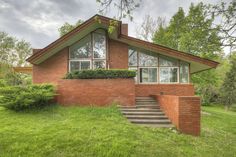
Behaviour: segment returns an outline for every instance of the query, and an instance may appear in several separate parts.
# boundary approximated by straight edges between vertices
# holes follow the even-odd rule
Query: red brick
[[[136,96],[148,96],[157,94],[170,95],[187,96],[193,96],[194,94],[194,86],[191,84],[136,84],[135,87],[135,92]]]
[[[182,96],[164,95],[157,95],[155,96],[160,105],[160,106],[172,122],[177,128],[177,129],[186,134],[194,135],[195,136],[199,136],[200,134],[200,105],[200,98],[195,96]]]
[[[92,105],[102,106],[109,105],[113,102],[116,102],[120,104],[120,105],[131,106],[135,104],[134,80],[132,79],[73,79],[71,80],[61,80],[58,82],[58,86],[57,93],[59,94],[57,98],[57,102],[61,104],[68,105],[89,105],[94,104]]]

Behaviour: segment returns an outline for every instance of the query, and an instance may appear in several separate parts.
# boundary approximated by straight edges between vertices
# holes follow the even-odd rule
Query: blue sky
[[[75,23],[79,19],[85,20],[89,18],[98,12],[99,6],[96,2],[96,0],[0,0],[0,31],[4,31],[18,38],[22,38],[31,43],[33,48],[42,48],[46,46],[55,40],[59,37],[58,29],[64,22]],[[154,18],[159,16],[165,18],[167,22],[173,14],[177,11],[179,7],[183,7],[186,13],[191,3],[195,3],[202,2],[199,0],[142,0],[139,8],[133,12],[134,21],[123,20],[129,24],[129,35],[135,37],[135,30],[138,25],[140,25],[145,15],[149,14]],[[219,0],[204,0],[204,3],[209,3],[214,4],[220,2]],[[114,17],[113,7],[112,7],[106,16]]]

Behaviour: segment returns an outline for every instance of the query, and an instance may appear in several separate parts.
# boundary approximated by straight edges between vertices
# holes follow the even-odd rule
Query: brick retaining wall
[[[63,79],[58,82],[58,86],[57,93],[59,94],[57,97],[57,101],[59,104],[68,105],[93,105],[102,106],[111,104],[113,102],[117,102],[122,105],[135,105],[135,96],[134,79],[70,79]]]
[[[200,135],[200,105],[200,98],[196,96],[182,96],[164,95],[157,95],[155,96],[160,105],[162,109],[172,122],[177,128],[179,130],[184,133],[193,135],[198,136]]]

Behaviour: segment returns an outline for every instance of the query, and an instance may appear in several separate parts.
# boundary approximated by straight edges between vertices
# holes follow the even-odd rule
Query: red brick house
[[[128,36],[128,25],[117,20],[116,30],[111,33],[107,31],[110,23],[113,19],[105,17],[99,15],[95,15],[68,33],[42,49],[35,50],[32,56],[27,59],[33,66],[33,83],[52,83],[57,85],[58,93],[57,101],[62,104],[67,105],[74,104],[89,105],[87,104],[106,105],[115,101],[125,106],[135,106],[137,98],[147,97],[151,96],[157,100],[164,111],[173,124],[182,131],[188,133],[198,135],[200,130],[200,102],[199,98],[194,96],[194,88],[190,81],[190,75],[202,71],[216,67],[218,63],[214,61],[202,58],[162,46]],[[130,69],[138,71],[135,79],[112,79],[68,80],[62,79],[66,73],[74,70],[97,69],[97,68],[112,69]]]

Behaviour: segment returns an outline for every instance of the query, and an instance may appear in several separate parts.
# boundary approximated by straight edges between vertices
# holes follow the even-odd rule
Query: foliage
[[[166,24],[165,23],[165,19],[160,17],[159,17],[156,19],[152,18],[151,16],[147,14],[143,19],[143,21],[140,26],[139,25],[136,29],[136,34],[137,38],[138,38],[148,41],[152,41],[152,40],[154,37],[155,32],[158,26]]]
[[[83,20],[79,19],[75,24],[70,24],[67,22],[64,23],[58,30],[60,34],[60,36],[62,36],[66,34],[78,26],[83,23]]]
[[[32,76],[28,74],[18,73],[14,72],[13,67],[9,65],[5,64],[1,64],[0,69],[0,79],[5,80],[3,81],[7,84],[6,85],[10,86],[23,85],[28,85],[32,83]]]
[[[112,5],[112,8],[114,5],[115,9],[112,9],[112,13],[114,13],[116,9],[117,11],[117,13],[115,17],[113,18],[120,20],[123,18],[129,18],[132,22],[133,18],[132,13],[135,9],[139,7],[140,5],[141,0],[96,0],[97,4],[98,2],[100,6],[99,13],[104,14],[106,14]]]
[[[222,60],[221,45],[220,38],[218,29],[213,27],[214,17],[207,16],[207,8],[202,2],[196,5],[191,4],[189,11],[186,16],[182,8],[179,8],[178,12],[172,17],[168,26],[164,27],[160,25],[153,39],[155,43],[163,45],[182,51],[205,58],[216,60]],[[219,91],[214,91],[219,88],[219,81],[220,79],[215,70],[210,70],[192,75],[191,79],[197,88],[196,90],[199,95],[203,98],[203,104],[207,104],[214,100],[218,97]]]
[[[121,78],[134,78],[136,76],[136,72],[131,70],[126,70],[114,69],[106,70],[102,69],[99,69],[95,70],[86,70],[76,71],[68,73],[65,77],[65,79],[104,79]]]
[[[232,104],[236,103],[236,57],[232,57],[231,60],[231,65],[230,69],[226,74],[226,76],[222,85],[221,90],[221,99],[224,104],[226,107],[227,110],[231,105],[232,107]]]
[[[221,20],[215,20],[214,24],[215,26],[215,28],[219,29],[221,38],[221,45],[225,47],[227,47],[226,46],[230,48],[230,53],[234,50],[236,50],[236,37],[235,33],[236,29],[236,23],[235,19],[236,15],[236,1],[234,0],[227,2],[223,2],[216,4],[211,4],[207,5],[207,9],[209,14],[209,16],[213,16]]]
[[[110,20],[109,22],[108,33],[111,34],[114,32],[118,25],[118,22],[115,20]]]
[[[23,40],[19,40],[14,37],[11,36],[4,32],[0,32],[0,64],[8,64],[12,66],[25,66],[29,64],[30,63],[25,62],[26,58],[28,58],[31,54],[31,48],[30,43],[27,42]]]
[[[27,156],[28,157],[40,157],[44,156],[51,157],[61,156],[78,157],[159,157],[224,157],[234,157],[236,153],[236,113],[231,111],[227,112],[217,107],[202,107],[204,113],[201,119],[201,136],[196,138],[188,135],[179,134],[169,129],[139,126],[128,122],[116,107],[75,107],[49,106],[39,111],[35,110],[18,113],[3,109],[0,109],[0,132],[1,136],[0,141],[0,156],[5,157]]]
[[[34,108],[37,108],[45,106],[49,104],[50,100],[52,100],[55,94],[53,85],[48,85],[44,84],[46,85],[39,85],[19,86],[12,86],[0,87],[0,106],[2,106],[9,109],[17,111]]]

